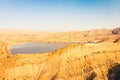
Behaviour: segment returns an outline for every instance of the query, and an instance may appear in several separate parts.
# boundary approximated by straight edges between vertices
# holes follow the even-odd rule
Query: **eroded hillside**
[[[0,64],[1,68],[0,69],[0,79],[3,80],[90,80],[88,79],[94,76],[96,79],[97,80],[107,80],[107,75],[108,69],[112,63],[120,63],[120,44],[118,43],[97,43],[91,44],[91,43],[89,44],[72,44],[61,49],[53,52],[52,53],[40,54],[26,54],[24,55],[20,54],[9,57],[4,59]]]
[[[30,31],[3,31],[5,30],[1,31],[0,32],[0,42],[10,43],[9,44],[9,45],[13,45],[22,43],[27,42],[36,42],[34,41],[41,42],[56,42],[69,43],[67,42],[72,43],[78,43],[82,42],[87,43],[94,43],[99,42],[97,43],[104,42],[113,42],[117,39],[120,38],[120,35],[118,34],[114,34],[113,35],[112,30],[104,29],[98,29],[100,30],[96,30],[82,31],[78,31],[62,32],[41,32],[35,31],[37,32],[33,31],[34,32]],[[117,42],[119,42],[118,40]]]
[[[0,34],[0,80],[91,80],[94,76],[96,80],[107,80],[107,75],[108,69],[112,63],[120,63],[120,57],[119,52],[120,54],[120,35],[118,34],[113,34],[113,30],[101,29],[99,30],[80,31],[62,32],[38,32],[12,31],[1,31]],[[53,52],[40,54],[22,54],[12,55],[10,52],[9,48],[11,45],[22,44],[26,42],[57,42],[66,43],[70,43],[72,44],[60,49]],[[114,28],[115,32],[117,31]],[[118,29],[117,32],[119,33]]]

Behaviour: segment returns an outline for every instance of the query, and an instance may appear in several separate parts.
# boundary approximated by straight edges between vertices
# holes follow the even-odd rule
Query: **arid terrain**
[[[49,32],[29,31],[25,31],[5,30],[1,30],[0,33],[0,80],[92,80],[93,77],[95,77],[95,80],[107,80],[107,76],[108,70],[111,66],[112,64],[116,63],[120,63],[120,36],[119,31],[111,29],[112,30],[106,29],[101,29],[97,30],[81,31],[59,32]],[[55,51],[41,54],[14,54],[16,55],[11,54],[9,47],[12,45],[21,44],[26,43],[27,42],[37,42],[58,43],[69,43],[69,45]]]

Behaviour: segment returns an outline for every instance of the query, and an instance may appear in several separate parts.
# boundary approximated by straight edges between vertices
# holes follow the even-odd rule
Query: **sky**
[[[31,30],[50,31],[76,31],[93,29],[110,28],[120,27],[120,0],[0,0],[0,29],[24,29]]]

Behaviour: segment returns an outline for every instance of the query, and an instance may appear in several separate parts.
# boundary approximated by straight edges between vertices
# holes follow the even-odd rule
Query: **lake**
[[[15,45],[14,46],[10,46],[10,50],[12,54],[23,53],[23,54],[26,53],[40,53],[51,52],[66,46],[69,44],[65,43],[52,43],[38,42],[27,42],[27,43]]]

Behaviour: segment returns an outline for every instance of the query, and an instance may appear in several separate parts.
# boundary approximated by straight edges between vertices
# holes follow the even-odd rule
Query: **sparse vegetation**
[[[0,56],[0,80],[7,80],[11,79],[12,80],[16,79],[17,80],[21,79],[30,80],[78,80],[93,80],[91,79],[96,78],[99,80],[107,80],[108,68],[110,68],[110,65],[116,63],[120,63],[120,42],[119,44],[117,37],[118,39],[120,35],[113,35],[110,30],[104,30],[103,34],[101,30],[92,30],[94,31],[84,32],[73,32],[45,33],[38,33],[34,35],[29,34],[27,35],[17,36],[21,34],[11,34],[12,38],[7,34],[3,34],[7,36],[1,36],[0,41],[1,41]],[[42,54],[23,54],[11,55],[8,46],[26,42],[28,41],[35,41],[54,42],[67,42],[72,43],[72,44],[60,49],[50,53]],[[88,36],[83,36],[86,34]],[[91,43],[86,43],[88,42],[93,42]]]

